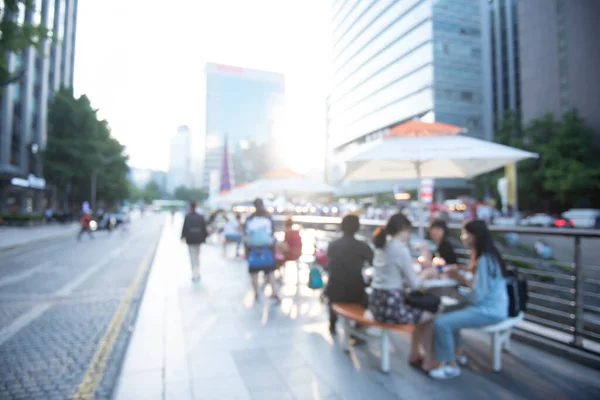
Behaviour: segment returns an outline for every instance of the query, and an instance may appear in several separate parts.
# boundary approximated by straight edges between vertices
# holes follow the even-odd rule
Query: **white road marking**
[[[0,330],[0,346],[13,337],[15,334],[28,325],[49,309],[51,305],[48,303],[43,303],[33,307],[33,308],[19,317],[8,326]]]
[[[28,278],[33,275],[39,271],[52,266],[52,262],[46,262],[37,266],[18,273],[12,274],[0,279],[0,287],[6,286],[15,283],[19,282]]]
[[[110,262],[124,251],[130,247],[130,242],[137,238],[141,237],[143,233],[131,237],[119,247],[106,255],[104,259],[92,266],[54,293],[54,296],[66,296],[70,294],[96,272]],[[10,325],[0,329],[0,346],[10,339],[23,328],[27,326],[50,308],[53,303],[45,302],[35,306],[12,322]]]

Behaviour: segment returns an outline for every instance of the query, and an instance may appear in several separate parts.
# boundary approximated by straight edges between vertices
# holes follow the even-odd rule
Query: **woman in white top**
[[[234,217],[230,219],[225,217],[226,221],[223,232],[224,233],[223,248],[223,256],[225,257],[227,254],[227,245],[231,243],[236,244],[236,257],[239,257],[240,253],[240,249],[243,237],[242,230],[241,215],[236,213]]]
[[[408,243],[412,227],[410,221],[400,212],[390,217],[385,227],[376,231],[373,240],[376,249],[373,264],[373,277],[371,286],[373,290],[369,302],[369,307],[376,321],[383,323],[398,324],[417,324],[412,339],[411,352],[409,358],[409,364],[421,364],[424,360],[423,352],[421,348],[423,343],[430,343],[431,339],[423,337],[431,334],[431,329],[427,329],[425,323],[432,319],[432,315],[424,310],[412,307],[406,303],[405,298],[406,293],[420,288],[423,279],[437,276],[437,271],[433,268],[425,269],[420,275],[415,272]],[[430,357],[431,353],[430,349],[425,349],[426,356]]]

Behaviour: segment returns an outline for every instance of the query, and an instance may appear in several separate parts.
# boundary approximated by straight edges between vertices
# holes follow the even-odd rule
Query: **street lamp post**
[[[91,210],[95,211],[96,209],[96,191],[97,179],[97,175],[96,171],[93,171],[91,175],[91,185],[90,202]]]

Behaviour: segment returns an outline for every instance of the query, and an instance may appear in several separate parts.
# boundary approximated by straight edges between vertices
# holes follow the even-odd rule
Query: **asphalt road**
[[[0,253],[0,399],[34,399],[97,398],[110,398],[119,370],[129,336],[129,327],[133,320],[145,283],[145,279],[160,233],[164,219],[163,215],[148,215],[133,222],[129,232],[96,232],[94,241],[86,237],[79,243],[75,237],[62,238],[37,245],[29,245]]]
[[[541,239],[547,243],[552,249],[554,258],[562,262],[568,263],[572,263],[573,261],[574,238],[561,236],[531,235],[519,234],[519,242],[533,248],[537,240]],[[600,238],[595,239],[581,239],[581,259],[584,265],[591,265],[600,267]]]

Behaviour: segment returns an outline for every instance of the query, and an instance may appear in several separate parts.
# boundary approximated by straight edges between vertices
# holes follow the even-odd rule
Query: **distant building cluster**
[[[205,125],[194,130],[182,125],[171,139],[169,168],[167,182],[168,191],[172,192],[179,186],[202,188],[210,192],[219,191],[225,159],[227,163],[226,173],[232,186],[255,180],[269,171],[287,166],[282,154],[282,139],[277,130],[281,125],[284,111],[285,78],[282,74],[213,63],[208,63],[205,68]],[[224,157],[227,150],[229,157]]]

